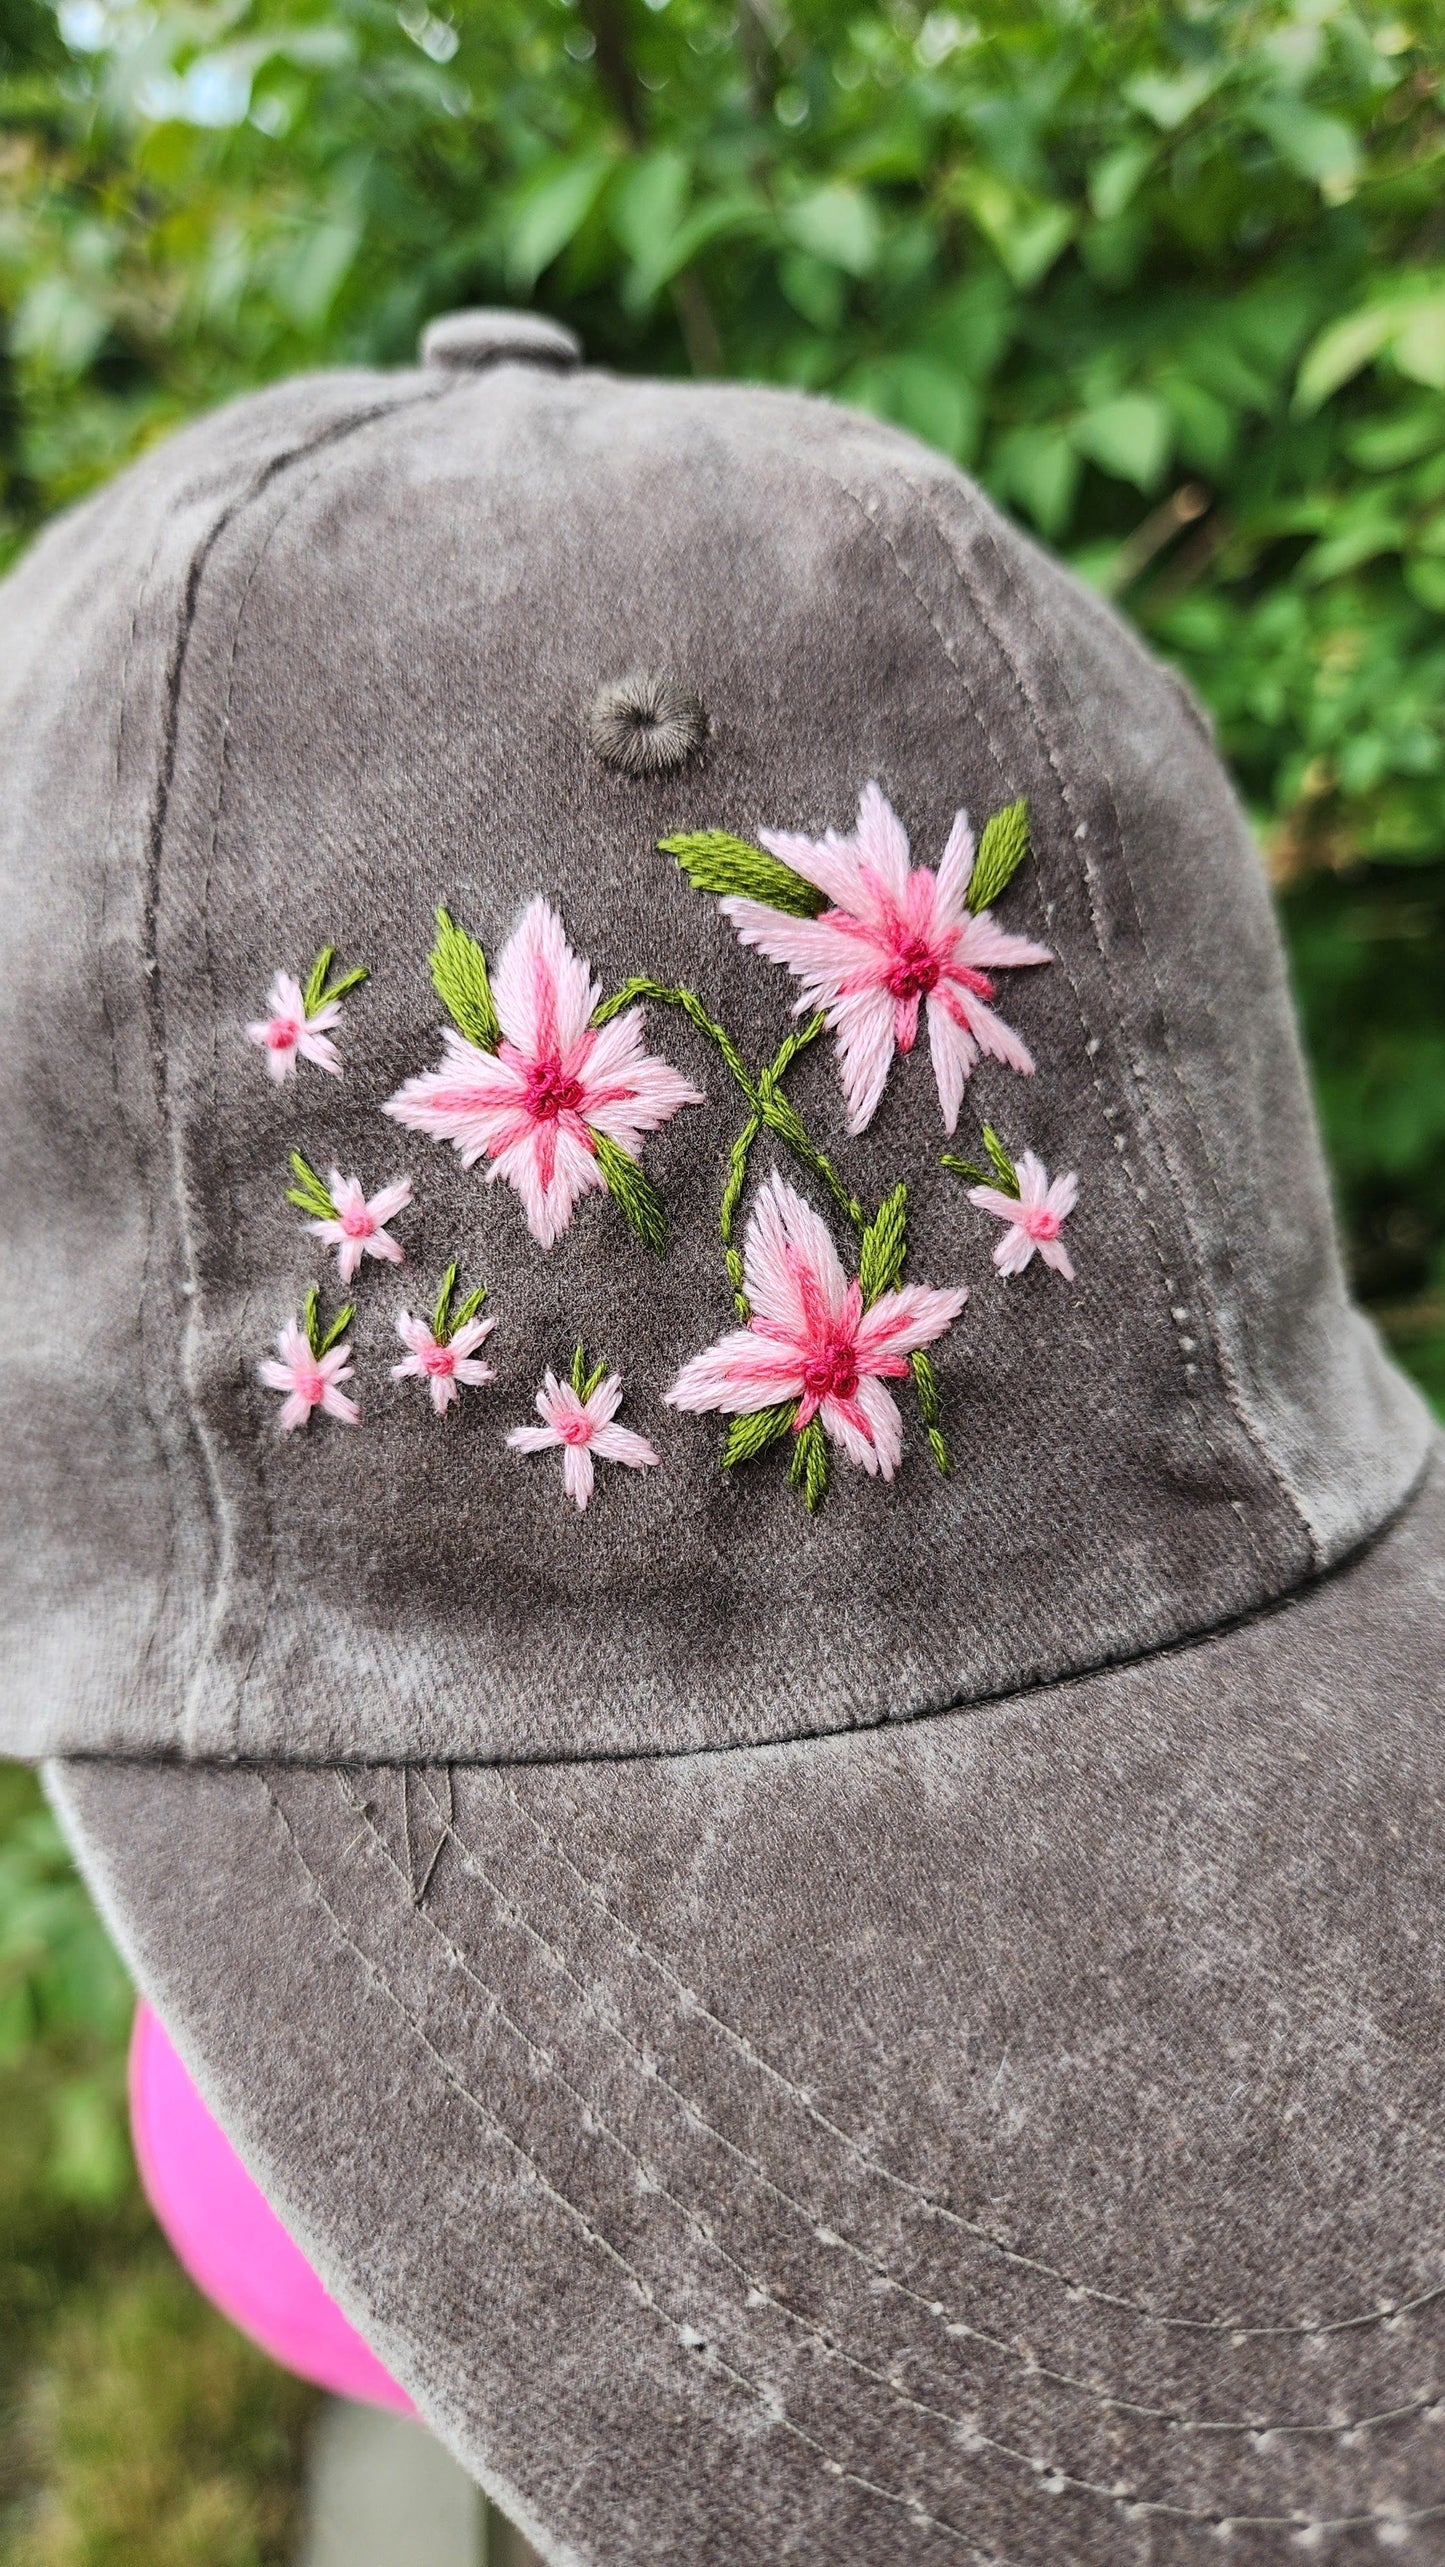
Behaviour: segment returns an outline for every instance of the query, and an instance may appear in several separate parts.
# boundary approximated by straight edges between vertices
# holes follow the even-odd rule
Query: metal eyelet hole
[[[662,775],[680,769],[697,753],[706,738],[708,725],[704,707],[695,691],[671,676],[635,674],[600,686],[590,709],[586,728],[591,747],[603,762],[625,776],[640,778]]]

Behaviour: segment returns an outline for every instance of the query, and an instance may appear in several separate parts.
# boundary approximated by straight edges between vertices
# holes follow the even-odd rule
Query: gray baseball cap
[[[1177,678],[949,466],[881,423],[780,390],[615,380],[549,322],[466,313],[433,327],[414,373],[319,375],[262,392],[169,440],[41,538],[3,592],[0,853],[9,966],[0,989],[5,1752],[37,1759],[115,1934],[243,2157],[381,2358],[549,2561],[1029,2567],[1306,2550],[1445,2558],[1442,1672],[1445,1488],[1428,1414],[1347,1298],[1267,889],[1203,716]]]

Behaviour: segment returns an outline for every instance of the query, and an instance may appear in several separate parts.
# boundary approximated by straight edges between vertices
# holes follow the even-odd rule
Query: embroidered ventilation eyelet
[[[748,1223],[742,1266],[747,1323],[690,1360],[664,1398],[679,1409],[731,1415],[723,1459],[729,1469],[791,1436],[790,1481],[815,1513],[829,1487],[832,1446],[868,1474],[891,1480],[902,1458],[904,1425],[885,1380],[916,1374],[923,1350],[951,1327],[967,1300],[966,1285],[946,1291],[898,1282],[906,1249],[906,1189],[900,1184],[862,1234],[858,1277],[848,1279],[827,1227],[810,1205],[774,1171],[765,1184]],[[936,1389],[925,1410],[938,1459]]]
[[[672,676],[635,674],[600,686],[587,716],[587,736],[598,758],[618,772],[636,780],[681,770],[697,753],[708,736],[705,710],[696,692]]]
[[[983,1141],[992,1167],[992,1176],[973,1163],[945,1153],[941,1164],[970,1181],[969,1202],[1008,1225],[1007,1233],[992,1250],[994,1264],[1002,1276],[1021,1275],[1036,1252],[1045,1263],[1072,1283],[1076,1272],[1060,1236],[1063,1224],[1076,1207],[1080,1189],[1077,1174],[1071,1170],[1049,1182],[1047,1167],[1027,1148],[1015,1165],[991,1124],[983,1125]]]
[[[448,1267],[429,1323],[404,1310],[396,1315],[396,1332],[409,1352],[390,1369],[393,1382],[411,1377],[427,1384],[435,1413],[442,1415],[464,1387],[479,1387],[496,1378],[493,1368],[475,1358],[475,1351],[495,1326],[494,1316],[479,1317],[488,1290],[479,1285],[454,1309],[453,1304],[459,1269],[454,1262]]]
[[[441,1069],[410,1079],[381,1109],[399,1123],[453,1145],[466,1168],[489,1158],[488,1182],[503,1178],[519,1194],[533,1239],[546,1250],[566,1231],[581,1195],[605,1187],[644,1243],[660,1253],[667,1233],[662,1204],[638,1161],[642,1139],[680,1110],[706,1101],[669,1063],[644,1051],[641,1010],[596,1018],[601,993],[586,962],[571,951],[558,915],[540,898],[534,899],[499,955],[493,980],[482,947],[439,909],[431,964],[434,984],[453,1021],[442,1033],[446,1056]]]
[[[329,979],[336,949],[328,945],[317,955],[304,988],[290,974],[277,970],[268,993],[268,1017],[246,1024],[248,1040],[266,1050],[268,1073],[277,1084],[294,1075],[298,1056],[304,1056],[334,1077],[342,1076],[342,1065],[329,1031],[340,1022],[343,999],[370,977],[366,966],[357,966]]]
[[[301,1319],[288,1321],[276,1338],[277,1359],[264,1359],[257,1369],[263,1385],[285,1395],[279,1419],[280,1429],[288,1434],[307,1424],[313,1411],[318,1408],[337,1421],[355,1427],[361,1420],[357,1402],[343,1393],[339,1385],[352,1377],[351,1350],[344,1336],[355,1315],[353,1304],[346,1303],[323,1332],[317,1288],[313,1285],[306,1294]]]
[[[584,1346],[576,1345],[570,1379],[562,1382],[549,1368],[534,1403],[544,1423],[513,1428],[505,1438],[508,1448],[525,1454],[560,1448],[564,1491],[580,1512],[586,1509],[594,1489],[594,1456],[635,1469],[656,1466],[660,1457],[643,1437],[614,1423],[622,1397],[622,1378],[600,1363],[588,1371]]]
[[[368,1198],[358,1177],[344,1177],[333,1167],[327,1186],[299,1151],[289,1154],[293,1183],[287,1190],[287,1200],[310,1216],[305,1227],[335,1250],[341,1282],[350,1284],[364,1256],[395,1264],[403,1262],[403,1250],[385,1226],[412,1202],[411,1180],[403,1178]]]
[[[908,835],[877,783],[862,789],[853,836],[829,831],[822,840],[764,830],[761,847],[716,830],[660,840],[697,888],[715,894],[741,941],[788,968],[801,984],[795,1013],[821,1009],[836,1037],[839,1072],[852,1134],[867,1128],[881,1099],[894,1053],[912,1051],[924,1011],[944,1130],[955,1131],[966,1081],[980,1057],[994,1057],[1025,1076],[1036,1066],[1024,1042],[993,1010],[996,971],[1049,963],[1050,949],[999,929],[990,911],[1028,852],[1028,803],[1021,799],[990,818],[976,850],[965,812],[957,812],[937,870],[911,865]]]

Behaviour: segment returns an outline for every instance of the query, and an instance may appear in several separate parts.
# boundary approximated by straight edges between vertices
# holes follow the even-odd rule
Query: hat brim
[[[1083,1679],[889,1728],[727,1753],[494,1768],[231,1768],[65,1762],[49,1784],[112,1926],[214,2111],[328,2286],[420,2408],[549,2559],[609,2567],[976,2561],[1055,2567],[1197,2560],[1221,2532],[1250,2556],[1445,2551],[1445,1468],[1440,1455],[1407,1512],[1347,1567],[1243,1627]]]

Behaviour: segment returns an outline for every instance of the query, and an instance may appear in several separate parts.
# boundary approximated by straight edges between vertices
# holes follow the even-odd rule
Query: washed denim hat
[[[1183,685],[947,464],[881,423],[775,389],[615,380],[551,323],[476,313],[435,326],[415,372],[313,376],[243,401],[164,443],[42,537],[3,591],[3,1420],[7,1753],[45,1760],[49,1787],[119,1943],[245,2162],[380,2358],[550,2563],[714,2567],[1172,2567],[1218,2555],[1445,2558],[1445,1822],[1441,1786],[1444,1483],[1427,1414],[1347,1298],[1267,888],[1202,715]]]

